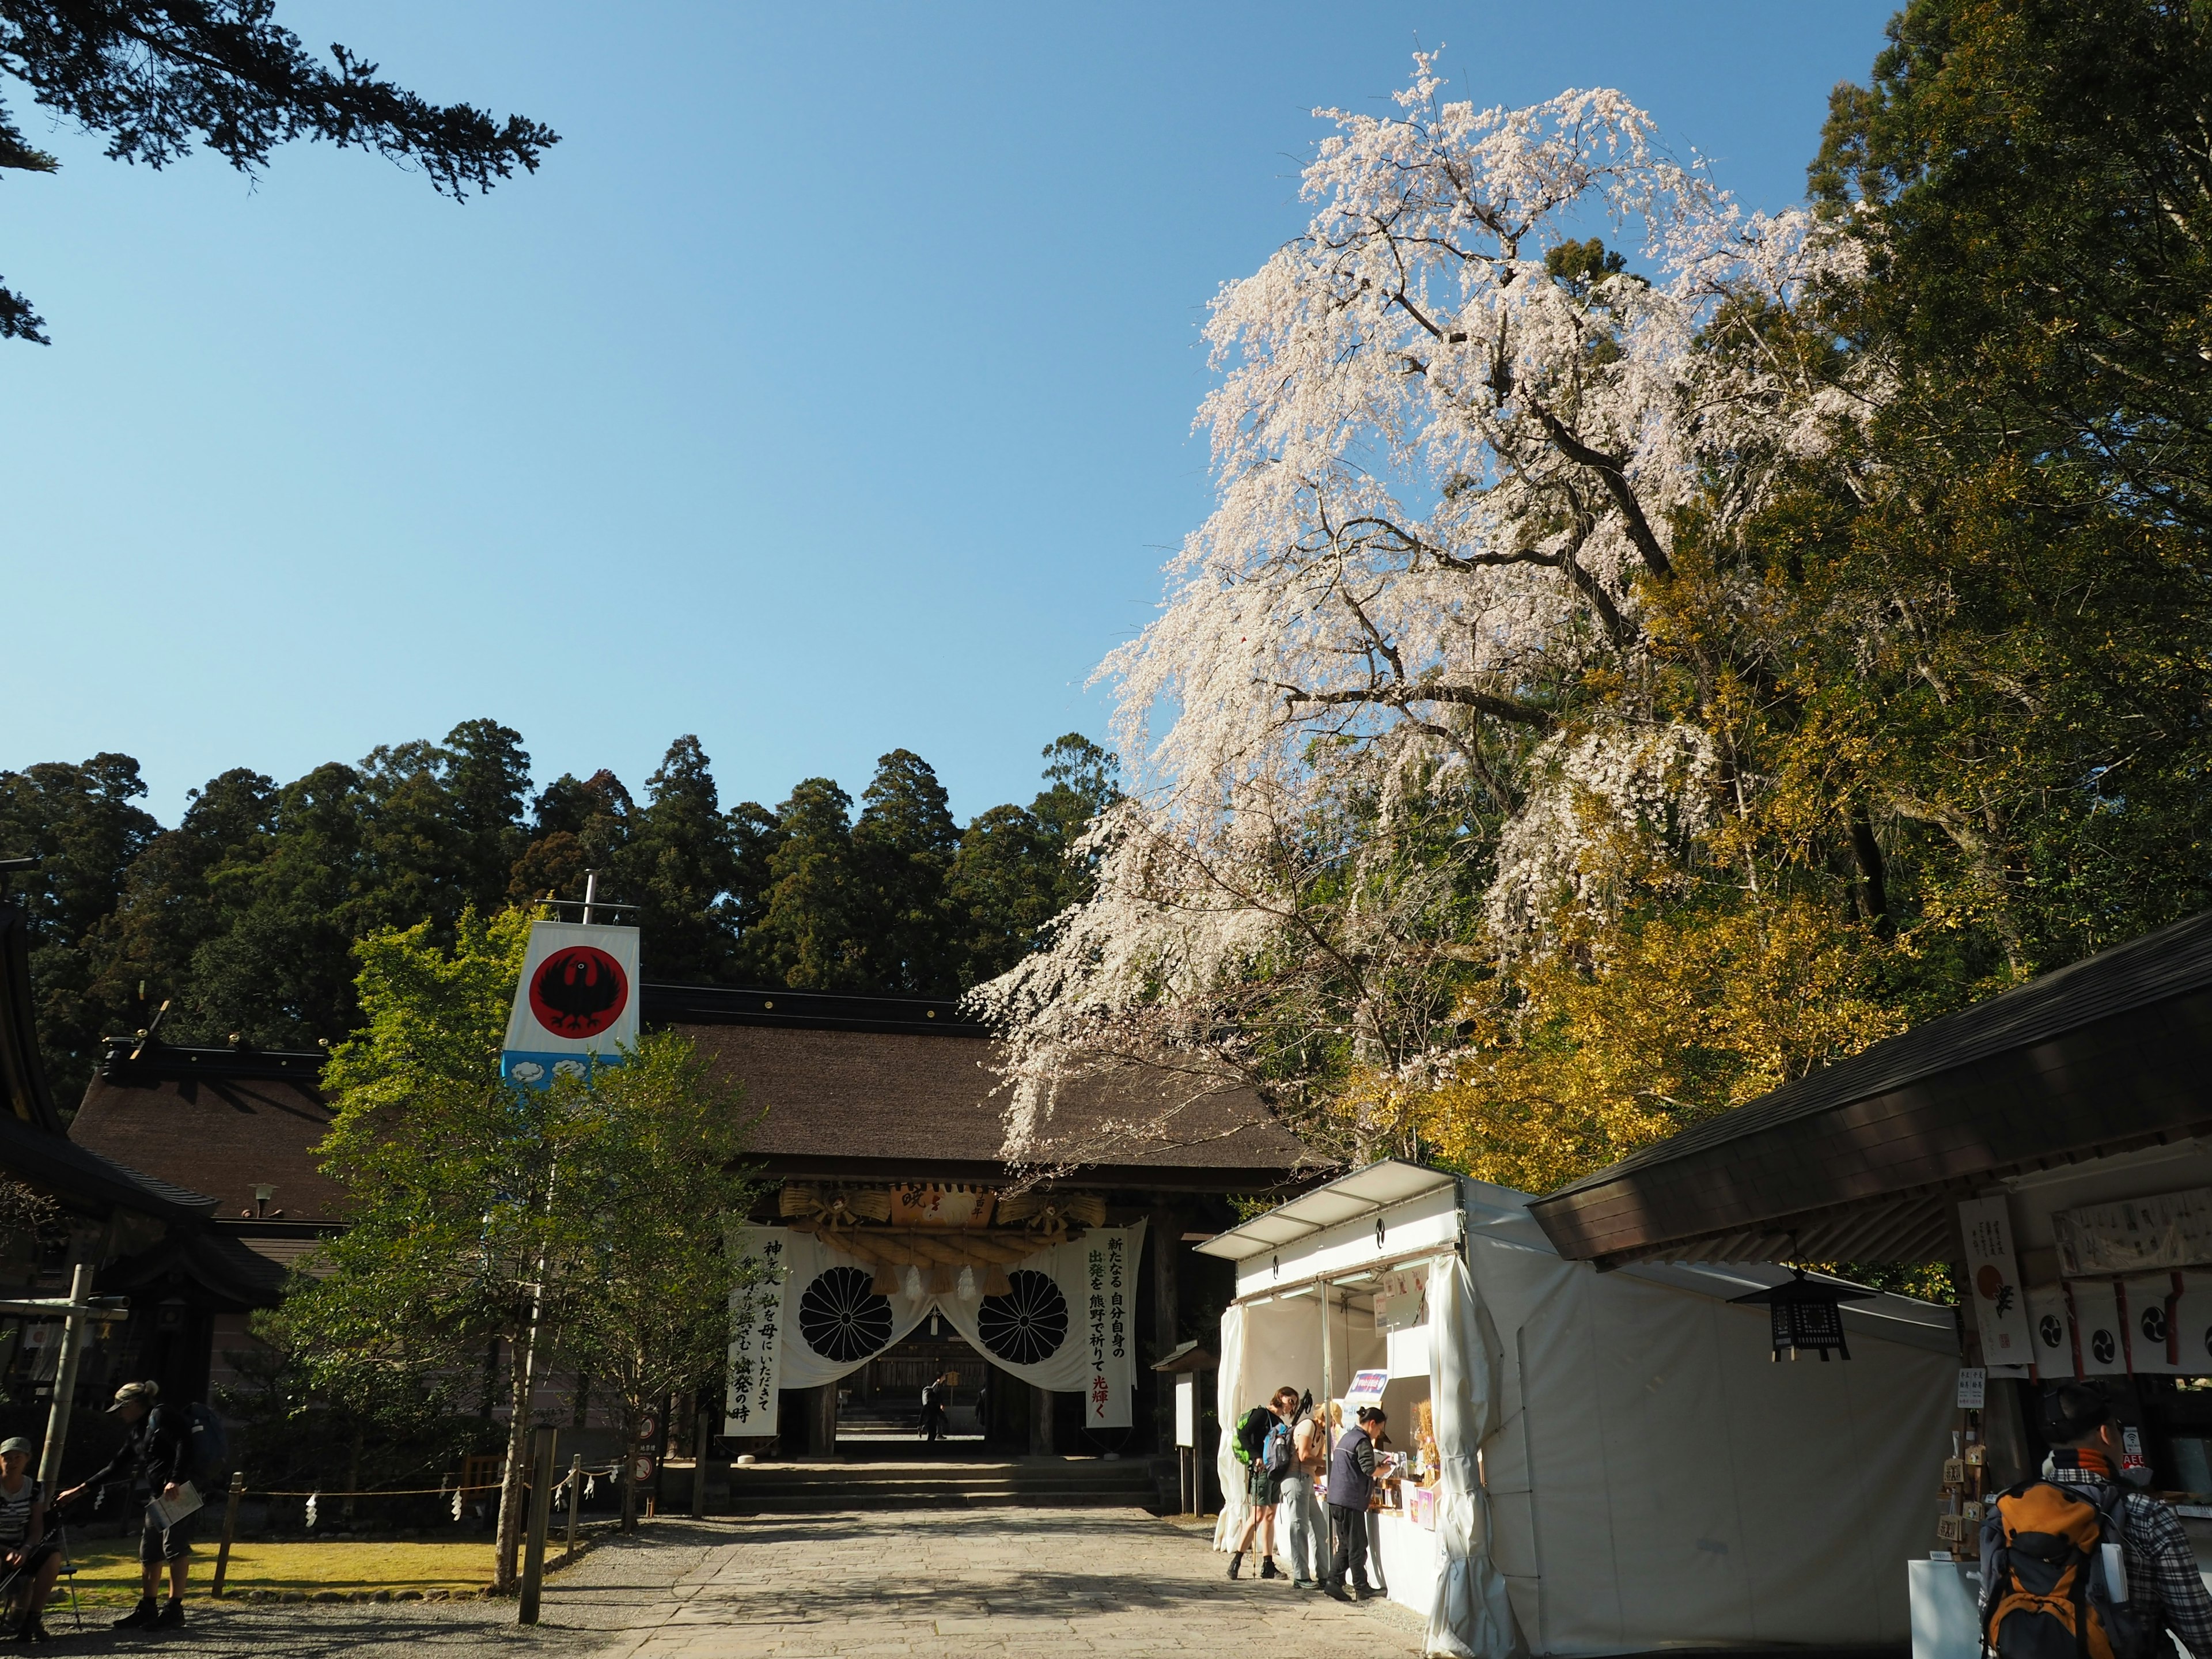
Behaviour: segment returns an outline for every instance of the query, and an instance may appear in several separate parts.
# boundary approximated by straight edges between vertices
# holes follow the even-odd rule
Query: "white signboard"
[[[1384,1273],[1378,1279],[1373,1297],[1376,1332],[1384,1333],[1426,1325],[1426,1267],[1408,1267]]]
[[[2063,1284],[2032,1288],[2027,1292],[2033,1346],[2035,1376],[2038,1381],[2074,1378],[2077,1374],[2078,1334]]]
[[[2102,1276],[2212,1264],[2212,1189],[2200,1188],[2055,1212],[2051,1218],[2063,1273],[2069,1277]]]
[[[1179,1447],[1196,1447],[1196,1380],[1194,1375],[1188,1372],[1176,1375],[1175,1378],[1175,1443]]]
[[[1956,1404],[1960,1410],[1982,1410],[1984,1406],[1986,1393],[1986,1368],[1960,1368],[1959,1372]]]
[[[2117,1280],[2078,1280],[2065,1287],[2073,1312],[2083,1377],[2124,1376],[2129,1369],[2127,1332],[2121,1316]]]
[[[526,1087],[547,1087],[556,1073],[584,1074],[592,1065],[612,1062],[620,1047],[635,1043],[638,1023],[638,930],[634,927],[533,921],[501,1056],[501,1076]]]
[[[2002,1195],[1963,1202],[1959,1208],[1966,1258],[1967,1287],[1973,1306],[1986,1365],[1996,1368],[2023,1367],[2033,1361],[2033,1349],[2026,1297],[2017,1268],[2006,1197]]]
[[[788,1271],[785,1229],[751,1229],[735,1232],[732,1245],[754,1268],[753,1281],[733,1289],[731,1299],[731,1334],[723,1433],[726,1436],[761,1437],[775,1435],[782,1341],[782,1302]]]
[[[1385,1369],[1356,1370],[1352,1382],[1341,1402],[1348,1414],[1364,1406],[1380,1406],[1391,1374]]]

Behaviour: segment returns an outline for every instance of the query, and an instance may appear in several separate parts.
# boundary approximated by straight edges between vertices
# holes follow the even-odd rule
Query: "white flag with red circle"
[[[501,1076],[526,1086],[545,1087],[563,1071],[584,1075],[592,1065],[615,1062],[621,1048],[635,1042],[637,1031],[639,933],[634,927],[533,921],[502,1054]]]

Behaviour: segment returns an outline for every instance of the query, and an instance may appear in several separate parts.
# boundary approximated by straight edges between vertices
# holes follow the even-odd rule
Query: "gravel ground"
[[[596,1653],[661,1621],[672,1584],[701,1567],[711,1550],[737,1541],[745,1523],[661,1519],[631,1538],[610,1538],[547,1580],[539,1626],[531,1631],[516,1625],[516,1604],[509,1599],[417,1603],[250,1603],[210,1601],[194,1585],[182,1630],[149,1632],[110,1630],[118,1608],[87,1609],[83,1635],[76,1635],[66,1602],[49,1609],[46,1620],[57,1652],[98,1654],[134,1652],[319,1659],[476,1659],[479,1656],[529,1653],[565,1657]]]

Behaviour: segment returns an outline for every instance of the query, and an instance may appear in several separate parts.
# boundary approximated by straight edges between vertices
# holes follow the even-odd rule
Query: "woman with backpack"
[[[1296,1468],[1291,1443],[1288,1421],[1297,1411],[1300,1396],[1298,1389],[1289,1386],[1278,1389],[1267,1405],[1251,1407],[1237,1423],[1236,1455],[1247,1465],[1247,1494],[1253,1509],[1232,1551],[1227,1576],[1233,1580],[1240,1577],[1242,1559],[1258,1534],[1263,1559],[1259,1577],[1264,1579],[1281,1577],[1273,1558],[1274,1519],[1284,1478]]]

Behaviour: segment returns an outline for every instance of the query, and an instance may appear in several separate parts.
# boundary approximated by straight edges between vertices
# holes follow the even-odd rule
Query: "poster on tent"
[[[728,1246],[743,1267],[742,1280],[730,1294],[731,1329],[723,1435],[733,1437],[757,1437],[775,1435],[782,1341],[784,1285],[788,1275],[786,1235],[783,1229],[732,1229]]]
[[[2027,1302],[2020,1279],[2006,1197],[2001,1195],[1960,1203],[1959,1212],[1966,1258],[1967,1273],[1984,1361],[1993,1375],[2025,1376],[2024,1367],[2033,1362],[2034,1350]]]
[[[983,1295],[979,1274],[963,1270],[951,1292],[930,1293],[922,1275],[895,1272],[880,1276],[872,1263],[836,1246],[835,1237],[770,1227],[749,1230],[751,1249],[775,1245],[785,1272],[779,1301],[775,1385],[790,1389],[836,1382],[894,1346],[934,1312],[963,1340],[1000,1369],[1031,1386],[1082,1395],[1087,1429],[1127,1429],[1133,1422],[1134,1344],[1130,1295],[1145,1227],[1141,1221],[1126,1228],[1097,1228],[1070,1242],[1045,1247],[1010,1267],[1006,1294]]]
[[[621,1048],[636,1042],[639,933],[635,927],[533,921],[501,1054],[501,1076],[525,1088],[549,1088],[556,1074],[586,1075],[593,1066],[615,1063]]]

